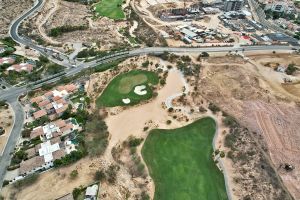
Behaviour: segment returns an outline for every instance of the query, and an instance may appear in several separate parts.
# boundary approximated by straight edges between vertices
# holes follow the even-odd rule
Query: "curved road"
[[[117,53],[86,63],[77,63],[77,65],[74,69],[67,56],[64,54],[55,50],[34,44],[31,40],[18,34],[18,29],[22,21],[38,10],[43,4],[45,0],[36,0],[35,5],[12,23],[9,33],[13,39],[18,43],[27,46],[32,49],[49,58],[53,62],[67,67],[65,76],[70,77],[79,73],[86,68],[91,68],[104,63],[123,58],[140,55],[151,54],[160,54],[164,52],[179,53],[194,53],[209,52],[252,51],[293,50],[293,47],[287,46],[263,46],[227,47],[203,47],[199,48],[179,47],[154,47],[135,49],[129,51],[124,54]],[[0,100],[4,100],[10,103],[15,113],[15,123],[12,131],[0,160],[0,187],[1,189],[7,165],[9,165],[11,158],[11,153],[13,151],[18,139],[20,136],[24,120],[24,114],[21,106],[18,102],[18,96],[26,92],[30,89],[25,86],[20,87],[12,87],[6,90],[0,92]],[[49,80],[45,78],[43,83],[35,85],[34,88],[38,88],[45,84],[52,83],[57,81],[62,77],[57,77]],[[58,54],[61,59],[56,58]]]

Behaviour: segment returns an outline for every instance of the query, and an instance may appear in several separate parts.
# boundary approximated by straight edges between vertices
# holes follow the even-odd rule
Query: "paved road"
[[[12,101],[8,101],[14,112],[14,117],[15,115],[13,128],[2,155],[0,158],[0,190],[1,190],[4,177],[6,172],[6,168],[10,165],[10,161],[12,156],[11,153],[14,152],[14,149],[21,132],[23,126],[24,120],[24,114],[23,109],[19,102],[16,99]]]
[[[192,48],[184,47],[180,48],[164,47],[153,47],[137,49],[126,52],[126,54],[115,53],[109,56],[85,63],[76,62],[77,66],[73,68],[69,61],[68,57],[64,54],[51,49],[34,44],[29,38],[19,36],[18,29],[22,21],[31,15],[43,5],[44,0],[36,0],[35,5],[16,20],[12,24],[10,28],[10,36],[18,43],[27,46],[37,51],[41,54],[49,58],[53,62],[66,66],[65,76],[70,77],[79,73],[84,69],[91,68],[103,63],[123,58],[140,55],[149,54],[157,54],[165,52],[165,51],[175,53],[194,53],[209,52],[250,51],[267,51],[292,50],[292,47],[288,46],[258,46],[236,47],[212,47]],[[24,120],[24,114],[21,105],[17,102],[18,96],[26,92],[30,89],[25,86],[20,87],[12,87],[0,92],[0,100],[4,100],[10,103],[15,113],[15,123],[7,144],[0,161],[0,188],[1,188],[6,169],[11,159],[10,153],[12,152],[20,135]],[[35,88],[41,87],[44,84],[52,83],[58,81],[62,77],[58,77],[48,80],[49,77],[42,83],[35,85]]]
[[[39,9],[41,8],[44,2],[44,0],[36,0],[36,1],[33,7],[27,11],[21,16],[14,21],[13,22],[10,27],[9,33],[13,40],[20,44],[22,44],[29,47],[34,50],[47,57],[53,62],[68,67],[72,66],[69,62],[68,56],[63,53],[57,51],[52,49],[37,45],[30,39],[26,37],[18,35],[18,31],[19,27],[22,21],[27,18],[33,14]],[[52,56],[57,56],[61,58],[62,59],[57,59]]]

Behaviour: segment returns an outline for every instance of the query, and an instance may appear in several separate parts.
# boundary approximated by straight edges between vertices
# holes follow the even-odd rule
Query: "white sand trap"
[[[129,98],[125,98],[127,99],[122,99],[123,103],[128,104],[131,102]]]
[[[139,95],[143,95],[147,94],[147,93],[146,89],[145,91],[146,87],[145,85],[139,85],[141,86],[136,86],[134,90],[134,94],[135,93]]]

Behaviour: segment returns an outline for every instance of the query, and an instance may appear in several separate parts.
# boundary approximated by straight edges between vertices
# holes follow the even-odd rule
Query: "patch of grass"
[[[216,128],[216,124],[212,118],[203,118],[193,123],[181,128],[170,130],[166,130],[158,129],[152,130],[146,140],[142,150],[143,157],[148,167],[150,174],[154,181],[155,185],[155,191],[154,200],[183,200],[181,199],[190,200],[198,199],[205,200],[214,200],[227,199],[223,175],[216,166],[211,156],[213,152],[212,143]]]
[[[158,84],[159,80],[157,73],[141,70],[133,70],[127,73],[121,74],[114,78],[108,85],[101,95],[96,101],[98,106],[103,106],[110,107],[128,105],[134,105],[139,103],[140,101],[149,99],[152,97],[153,93],[151,86]],[[143,95],[139,95],[133,92],[136,85],[145,85],[146,87],[147,94]],[[124,104],[122,99],[130,98],[130,104]]]
[[[96,14],[101,15],[99,16],[104,16],[109,18],[117,20],[120,19],[124,19],[125,17],[125,15],[122,9],[122,6],[123,0],[102,0],[93,8],[97,8],[95,10]]]

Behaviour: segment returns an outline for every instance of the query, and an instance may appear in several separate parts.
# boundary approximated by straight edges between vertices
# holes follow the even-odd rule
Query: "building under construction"
[[[195,4],[191,6],[187,8],[186,8],[185,4],[183,8],[178,8],[166,10],[162,10],[159,14],[160,19],[164,21],[172,21],[183,20],[196,19],[201,19],[203,15],[203,13],[200,8],[200,6],[199,4]]]

